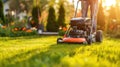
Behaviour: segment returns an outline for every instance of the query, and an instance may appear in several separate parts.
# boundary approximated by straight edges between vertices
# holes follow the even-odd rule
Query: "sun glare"
[[[105,6],[109,7],[116,4],[116,0],[106,0],[103,2],[103,6]],[[73,3],[73,1],[74,1],[74,6],[75,8],[77,4],[77,1],[79,0],[68,0],[70,3]],[[80,9],[80,6],[79,7]]]
[[[114,0],[105,0],[104,6],[107,6],[108,7],[116,4],[116,1]]]

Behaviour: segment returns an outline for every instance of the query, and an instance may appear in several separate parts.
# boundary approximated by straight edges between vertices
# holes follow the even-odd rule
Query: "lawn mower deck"
[[[67,38],[63,38],[63,42],[68,43],[79,43],[86,42],[86,39],[84,38],[71,38],[65,37]]]
[[[91,19],[89,18],[84,18],[78,17],[80,18],[72,18],[70,22],[70,26],[68,30],[66,32],[63,38],[59,38],[57,39],[57,43],[86,43],[91,44],[93,42],[102,42],[102,31],[100,30],[96,31],[95,34],[92,32],[92,26]]]
[[[57,44],[58,43],[85,43],[86,41],[86,39],[84,38],[73,38],[69,37],[66,37],[62,38],[58,38]]]

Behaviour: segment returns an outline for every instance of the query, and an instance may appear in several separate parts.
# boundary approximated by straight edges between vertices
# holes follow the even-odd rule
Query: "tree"
[[[97,17],[97,28],[103,30],[105,30],[105,23],[106,25],[105,20],[104,8],[102,6],[102,2],[100,2],[99,7],[99,9]]]
[[[9,6],[10,8],[10,10],[17,10],[15,11],[20,12],[20,0],[10,0]]]
[[[109,27],[109,31],[113,33],[114,32],[116,32],[117,24],[118,20],[117,19],[117,13],[118,15],[117,11],[116,6],[111,6],[109,12],[108,10],[109,14],[109,17],[108,15],[109,20],[108,27]]]
[[[115,4],[116,11],[117,21],[120,21],[120,18],[119,20],[120,16],[120,8],[119,3],[120,5],[120,0],[116,0],[116,6]]]
[[[41,11],[44,11],[46,8],[47,3],[48,5],[48,0],[40,0],[40,5]]]
[[[5,22],[5,20],[3,10],[3,4],[2,0],[0,0],[0,19],[1,19],[3,23],[2,24],[6,23]]]
[[[66,26],[65,21],[65,11],[63,3],[61,4],[60,5],[59,11],[58,22],[57,20],[58,24],[58,27],[63,26],[61,27],[65,27]]]
[[[110,20],[117,19],[116,7],[112,6],[111,7],[109,11],[109,16]]]
[[[32,19],[34,22],[35,23],[31,26],[36,27],[37,27],[39,23],[39,19],[41,16],[41,10],[39,6],[34,6],[32,10]]]
[[[55,12],[55,8],[54,10],[53,6],[50,6],[49,11],[47,22],[47,26],[46,27],[48,32],[57,32],[58,31],[56,19]]]
[[[33,7],[32,3],[33,5],[33,0],[9,0],[9,4],[10,10],[13,10],[17,12],[17,14],[18,14],[24,11],[30,12]]]

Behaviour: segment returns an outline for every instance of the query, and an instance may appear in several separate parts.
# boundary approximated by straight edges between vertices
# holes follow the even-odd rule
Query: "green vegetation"
[[[37,27],[40,21],[39,20],[40,16],[41,18],[41,10],[39,6],[34,6],[32,10],[32,18],[34,19],[32,19],[34,23],[33,26],[33,27]]]
[[[30,28],[32,29],[26,28],[26,23],[24,22],[13,22],[8,25],[10,26],[1,26],[0,29],[0,37],[13,37],[24,36],[37,35],[37,33],[36,28]]]
[[[119,48],[120,44],[120,40],[118,39],[112,39],[108,38],[104,39],[103,43],[95,43],[90,46],[89,45],[75,44],[67,44],[57,45],[56,42],[56,36],[32,36],[28,37],[11,37],[13,38],[5,37],[1,37],[0,40],[0,67],[119,67],[120,65],[120,50]]]
[[[1,24],[5,23],[5,20],[3,12],[3,4],[2,0],[0,0],[0,21],[1,19],[3,23]]]
[[[97,28],[100,30],[106,31],[106,29],[105,26],[106,28],[105,23],[106,25],[105,19],[104,8],[102,6],[102,2],[100,2],[99,7],[99,9],[97,17]],[[103,0],[101,0],[101,1],[102,1]]]
[[[66,27],[65,20],[65,11],[64,4],[62,3],[60,4],[59,13],[58,20],[57,21],[59,26],[58,27],[62,26],[60,27]]]
[[[58,25],[56,21],[55,9],[53,9],[55,8],[51,5],[50,4],[49,11],[47,22],[47,26],[46,27],[48,32],[57,32],[58,30]]]

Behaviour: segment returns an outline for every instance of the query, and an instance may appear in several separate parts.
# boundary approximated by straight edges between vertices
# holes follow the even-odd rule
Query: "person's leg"
[[[87,17],[88,9],[89,5],[88,1],[82,1],[81,3],[82,13],[82,17],[85,18]]]
[[[97,19],[98,7],[98,0],[91,2],[90,5],[91,15],[91,19],[93,28],[93,32],[95,32],[97,28]]]

